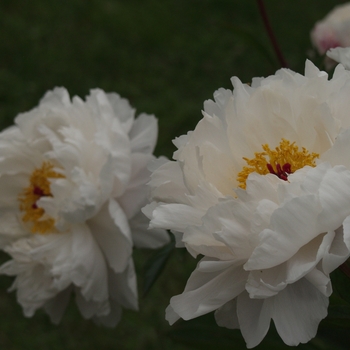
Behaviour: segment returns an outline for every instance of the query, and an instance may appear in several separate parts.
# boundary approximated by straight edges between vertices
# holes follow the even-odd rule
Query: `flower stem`
[[[266,30],[272,45],[273,45],[274,50],[279,62],[282,68],[283,67],[288,67],[288,65],[283,55],[273,31],[269,21],[265,7],[263,0],[257,0],[257,4],[259,9],[260,14],[263,20],[264,24]]]

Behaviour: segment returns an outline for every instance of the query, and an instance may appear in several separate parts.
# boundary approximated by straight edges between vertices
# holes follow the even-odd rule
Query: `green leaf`
[[[342,271],[339,268],[332,272],[331,277],[332,284],[333,288],[333,293],[342,300],[343,303],[346,303],[350,305],[350,278]]]
[[[323,335],[330,340],[334,339],[338,341],[338,340],[342,338],[337,336],[336,338],[332,337],[334,334],[334,330],[346,337],[350,329],[350,306],[345,304],[333,305],[331,304],[328,309],[328,315],[321,325],[320,330],[321,328],[320,334]]]
[[[318,332],[317,337],[311,340],[311,343],[317,346],[317,348],[324,350],[334,349],[339,350],[349,350],[349,331],[344,324],[344,320],[349,325],[348,321],[343,319],[327,318],[321,322]]]
[[[328,309],[328,317],[331,318],[346,320],[349,320],[350,322],[350,305],[331,305]]]
[[[146,263],[145,268],[145,273],[143,289],[143,295],[145,296],[158,278],[163,270],[169,258],[175,247],[175,240],[174,235],[171,234],[171,239],[170,243],[165,246],[155,253],[151,257]]]

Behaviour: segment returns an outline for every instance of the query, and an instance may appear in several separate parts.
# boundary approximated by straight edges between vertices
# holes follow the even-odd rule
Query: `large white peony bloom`
[[[350,3],[346,3],[341,5],[336,6],[325,18],[317,22],[311,32],[311,39],[313,44],[321,55],[326,53],[329,49],[337,47],[345,47],[350,46]]]
[[[109,326],[115,326],[120,319],[122,307],[137,309],[137,289],[132,257],[133,246],[155,248],[165,244],[168,239],[164,230],[147,231],[148,220],[139,209],[146,204],[147,190],[146,183],[149,179],[148,163],[154,159],[153,152],[157,136],[157,120],[152,116],[143,114],[134,120],[135,112],[126,100],[113,93],[107,94],[101,90],[92,90],[85,102],[76,96],[71,101],[67,91],[62,88],[56,88],[45,95],[37,108],[16,117],[15,125],[0,133],[0,247],[13,258],[1,266],[0,273],[16,276],[11,290],[17,290],[17,296],[26,316],[32,316],[37,309],[43,307],[54,322],[59,322],[63,314],[71,294],[75,295],[77,304],[83,316]]]
[[[203,118],[193,131],[173,141],[178,149],[174,154],[174,160],[163,163],[152,174],[150,183],[153,202],[143,209],[151,220],[150,227],[174,230],[179,246],[184,245],[193,256],[200,254],[204,256],[191,276],[183,293],[172,298],[165,316],[172,325],[179,317],[188,320],[215,310],[216,321],[221,326],[240,329],[249,348],[258,345],[267,333],[272,318],[283,341],[290,346],[306,342],[315,336],[319,323],[327,314],[328,298],[332,291],[329,274],[350,256],[350,160],[348,153],[350,146],[350,73],[339,64],[332,79],[307,60],[304,76],[285,69],[279,70],[273,77],[253,79],[252,86],[242,84],[238,78],[233,78],[234,91],[220,89],[214,93],[215,101],[205,101]]]

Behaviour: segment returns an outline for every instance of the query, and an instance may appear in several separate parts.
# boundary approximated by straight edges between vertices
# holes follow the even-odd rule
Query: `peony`
[[[311,32],[311,39],[313,44],[321,55],[325,54],[329,49],[337,47],[345,47],[350,46],[350,3],[346,3],[341,5],[336,6],[323,20],[317,22]]]
[[[148,164],[154,159],[153,152],[157,136],[157,121],[153,116],[142,114],[134,120],[135,110],[130,107],[128,101],[113,93],[107,94],[101,90],[92,90],[85,102],[77,96],[71,100],[67,91],[61,87],[45,94],[38,107],[15,118],[15,125],[0,133],[0,224],[0,247],[12,258],[1,266],[0,273],[16,277],[10,290],[16,290],[18,300],[26,317],[31,317],[37,309],[44,308],[54,323],[59,322],[72,293],[83,316],[109,326],[116,326],[121,316],[122,307],[137,310],[137,288],[132,256],[133,246],[155,248],[167,242],[168,238],[164,230],[147,231],[148,221],[139,209],[146,204],[147,191],[145,185],[149,178]]]
[[[334,61],[337,62],[342,63],[342,64],[345,68],[349,70],[350,68],[350,47],[336,47],[338,48],[329,49],[331,50],[327,51],[326,55]]]
[[[150,228],[171,229],[177,238],[177,245],[185,247],[194,256],[203,256],[188,281],[183,294],[172,297],[165,317],[172,324],[180,318],[188,320],[213,311],[218,325],[230,328],[239,328],[249,348],[258,345],[266,334],[272,319],[280,336],[287,345],[295,345],[309,341],[316,334],[319,322],[327,316],[328,298],[332,292],[329,274],[350,256],[350,163],[348,155],[350,144],[350,99],[350,73],[338,64],[332,79],[307,60],[304,76],[284,68],[271,77],[253,79],[251,86],[244,84],[235,76],[232,80],[234,91],[220,89],[214,93],[214,101],[205,101],[203,117],[192,132],[175,139],[174,143],[177,148],[172,161],[164,161],[151,175],[150,183],[152,203],[142,209],[150,219]]]

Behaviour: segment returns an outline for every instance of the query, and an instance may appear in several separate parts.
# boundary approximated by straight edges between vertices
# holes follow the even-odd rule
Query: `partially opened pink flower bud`
[[[311,40],[313,44],[321,55],[325,54],[330,48],[341,47],[345,47],[350,46],[350,3],[347,3],[336,7],[322,20],[317,22],[311,32]]]

